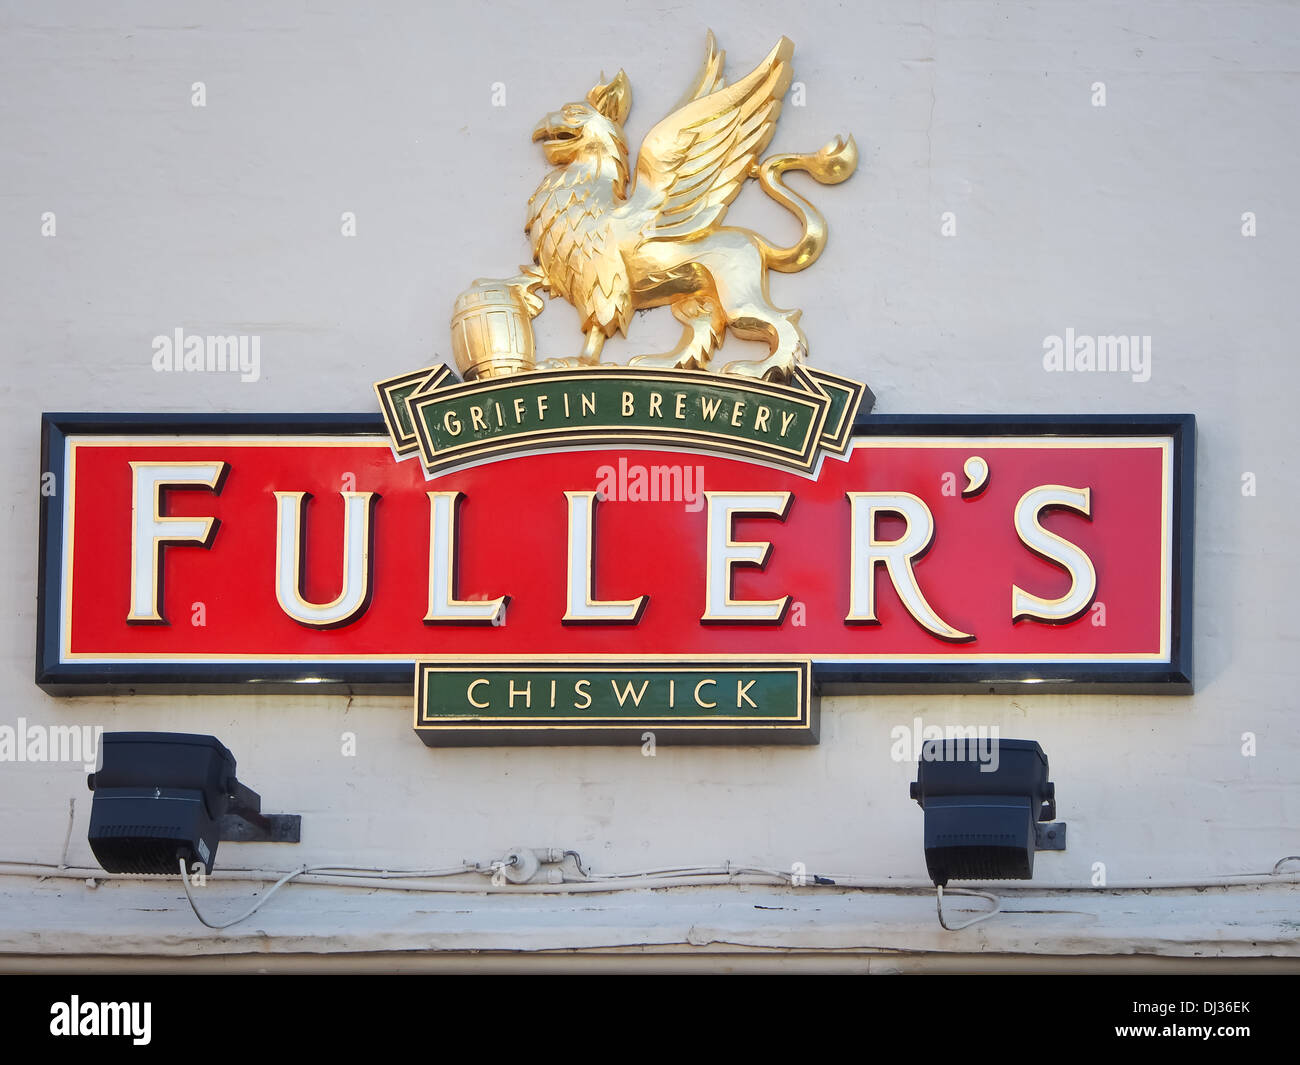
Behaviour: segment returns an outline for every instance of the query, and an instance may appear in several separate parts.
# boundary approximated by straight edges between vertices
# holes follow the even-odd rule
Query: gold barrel
[[[535,362],[535,347],[527,295],[517,281],[479,279],[456,299],[452,320],[452,345],[457,366],[464,380],[507,376],[533,369]]]

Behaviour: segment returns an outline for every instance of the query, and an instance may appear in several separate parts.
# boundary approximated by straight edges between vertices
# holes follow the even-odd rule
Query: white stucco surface
[[[303,814],[301,846],[222,844],[218,865],[269,869],[329,863],[397,869],[490,860],[515,845],[577,849],[597,871],[734,863],[922,879],[921,812],[907,796],[916,765],[890,759],[890,729],[913,722],[998,726],[1003,736],[1037,738],[1049,755],[1070,848],[1037,856],[1042,881],[1089,886],[1101,862],[1110,881],[1185,880],[1264,872],[1300,847],[1296,521],[1300,484],[1293,420],[1300,379],[1295,347],[1300,9],[1289,3],[717,3],[269,4],[138,3],[0,3],[0,504],[0,721],[211,733],[222,739],[268,810]],[[40,411],[371,411],[374,380],[447,358],[450,302],[472,277],[505,273],[526,260],[525,205],[545,166],[528,135],[539,117],[622,65],[633,84],[632,143],[672,106],[699,64],[707,26],[715,30],[734,76],[751,69],[782,33],[792,38],[806,105],[786,107],[772,150],[811,151],[839,131],[856,135],[863,161],[849,183],[816,191],[832,240],[815,269],[771,281],[777,303],[801,308],[814,363],[869,383],[880,413],[1194,413],[1198,420],[1195,604],[1196,694],[1190,697],[925,695],[825,699],[821,745],[802,749],[572,748],[429,750],[411,733],[407,698],[243,695],[50,698],[34,685]],[[1297,958],[1300,896],[1295,885],[1214,893],[1070,896],[1060,919],[1002,914],[967,934],[940,931],[929,898],[717,888],[685,895],[635,893],[512,905],[495,896],[417,896],[290,885],[251,922],[282,952],[574,948],[615,943],[695,944],[686,928],[714,928],[751,946],[877,948],[901,951]],[[248,948],[199,926],[176,887],[155,881],[100,886],[0,875],[0,957],[215,953]],[[81,766],[0,762],[0,860],[94,866],[85,838],[90,802]],[[151,339],[176,330],[261,336],[260,379],[153,372]],[[1150,335],[1151,377],[1044,372],[1043,338],[1065,333]],[[613,355],[661,349],[679,328],[664,309],[641,317]],[[789,218],[749,189],[729,218],[788,240]],[[573,312],[559,305],[538,321],[540,348],[575,346]],[[755,890],[776,907],[754,925]],[[244,882],[212,895],[234,909]],[[357,734],[356,757],[340,754],[342,732]],[[357,236],[340,235],[341,214],[355,212]]]

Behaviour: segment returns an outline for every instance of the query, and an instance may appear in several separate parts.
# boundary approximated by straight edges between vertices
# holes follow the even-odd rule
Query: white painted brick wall
[[[936,723],[985,724],[1040,741],[1050,756],[1070,850],[1038,858],[1041,879],[1086,883],[1097,860],[1115,881],[1259,871],[1300,848],[1296,519],[1295,405],[1300,386],[1295,340],[1300,9],[1287,3],[715,3],[705,9],[653,3],[280,4],[232,8],[154,0],[118,5],[0,4],[0,359],[3,365],[0,482],[0,720],[216,733],[270,809],[302,812],[305,842],[296,850],[224,845],[221,858],[249,866],[331,861],[374,866],[439,865],[521,844],[572,847],[603,870],[733,861],[922,878],[921,813],[906,795],[914,767],[889,760],[889,729],[918,715]],[[525,262],[524,207],[544,165],[528,134],[539,116],[622,65],[634,87],[633,143],[674,103],[698,64],[709,24],[739,75],[788,34],[808,103],[785,109],[773,150],[813,150],[839,130],[857,136],[863,164],[851,182],[816,194],[831,224],[830,248],[812,271],[771,281],[777,303],[802,307],[814,362],[871,384],[881,412],[1194,412],[1199,420],[1196,562],[1197,693],[1193,698],[937,696],[828,699],[821,746],[808,749],[616,749],[428,750],[411,734],[405,698],[231,697],[49,698],[33,685],[40,410],[369,411],[372,380],[447,357],[450,302],[471,278]],[[69,797],[78,799],[70,861],[93,864],[84,838],[90,799],[79,767],[0,764],[0,859],[59,860]],[[256,384],[151,372],[151,337],[175,329],[262,335],[262,375]],[[1152,379],[1044,373],[1043,338],[1065,331],[1152,335]],[[790,221],[749,189],[730,217],[786,240]],[[657,349],[679,329],[664,309],[639,320],[624,351]],[[538,322],[548,350],[576,343],[567,307]],[[339,757],[342,731],[358,733],[358,757]],[[356,212],[358,237],[340,237],[341,212]],[[207,107],[190,106],[192,82],[206,82]],[[1257,757],[1240,755],[1243,732],[1258,734]],[[956,213],[957,236],[939,235],[944,211]],[[40,235],[45,211],[57,213],[57,237]],[[1258,236],[1240,234],[1245,211],[1256,212]],[[1257,475],[1257,496],[1241,496],[1243,472]],[[506,84],[507,107],[490,106],[496,81]],[[1093,83],[1105,82],[1106,107],[1092,106]]]

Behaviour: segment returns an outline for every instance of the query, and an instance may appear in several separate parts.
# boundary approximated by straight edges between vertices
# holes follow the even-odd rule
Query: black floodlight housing
[[[974,740],[927,740],[922,747],[917,780],[911,784],[911,796],[924,809],[924,846],[928,873],[937,887],[945,886],[949,880],[1032,879],[1036,849],[1064,849],[1065,824],[1039,825],[1056,817],[1054,785],[1048,779],[1048,759],[1037,741],[1008,739]]]
[[[236,780],[236,762],[230,751],[214,736],[144,732],[105,733],[101,740],[102,766],[87,778],[94,795],[88,839],[97,862],[108,872],[176,875],[181,858],[189,869],[198,862],[211,874],[219,840],[297,842],[301,836],[299,815],[261,815],[259,796]]]

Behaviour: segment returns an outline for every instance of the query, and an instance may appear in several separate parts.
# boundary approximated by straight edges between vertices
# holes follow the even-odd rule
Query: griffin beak
[[[579,137],[579,131],[573,128],[561,113],[550,113],[535,127],[531,138],[533,142],[542,141],[547,146],[559,146],[575,140]]]

